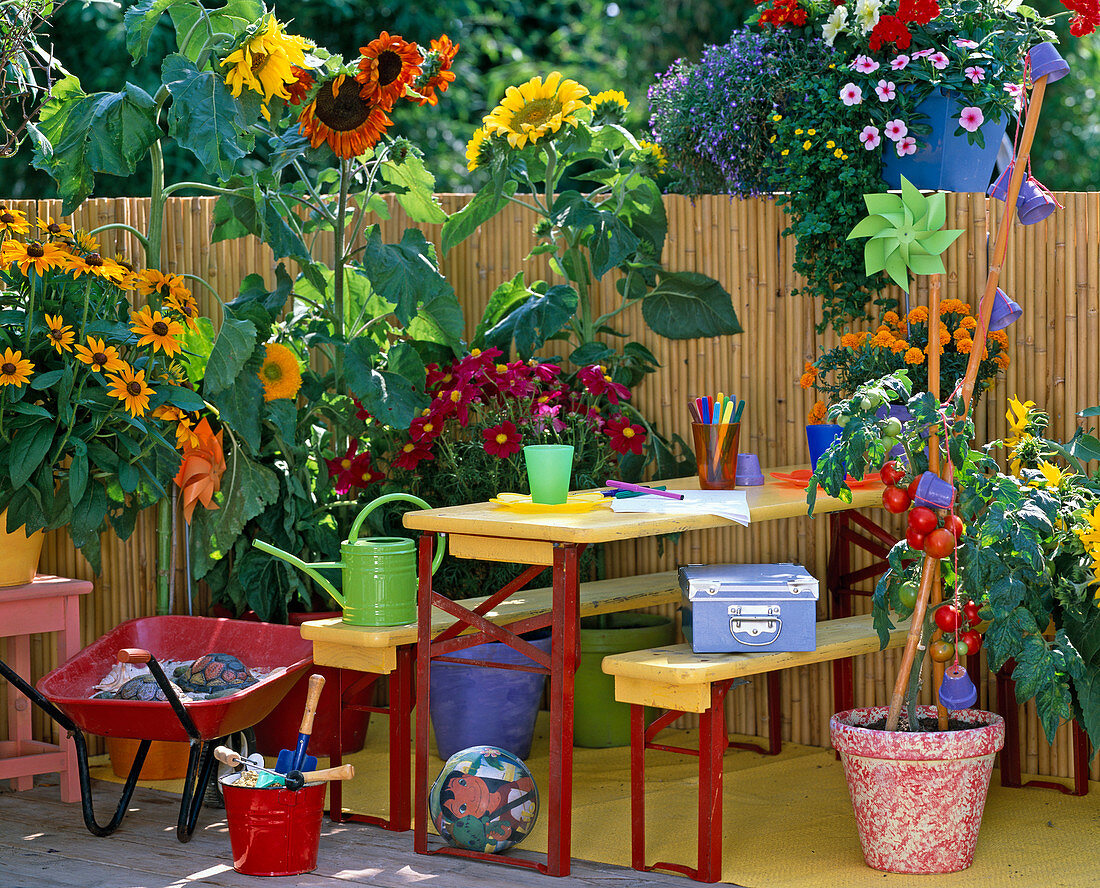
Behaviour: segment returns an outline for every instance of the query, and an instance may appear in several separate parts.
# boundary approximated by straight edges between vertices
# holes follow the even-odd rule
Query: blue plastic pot
[[[957,192],[985,192],[989,184],[999,148],[1008,123],[1006,114],[997,123],[987,118],[980,129],[986,148],[969,143],[965,132],[959,136],[954,135],[963,104],[958,101],[957,94],[936,89],[923,101],[917,105],[915,111],[926,116],[933,130],[926,137],[917,137],[918,150],[913,154],[898,158],[893,142],[883,146],[883,178],[890,187],[899,188],[902,174],[917,188]]]
[[[544,674],[449,663],[432,663],[430,675],[430,714],[439,757],[445,760],[458,751],[474,746],[485,745],[504,749],[525,760],[530,754],[533,735],[546,678]],[[458,651],[453,656],[497,663],[534,665],[530,659],[504,643],[493,642]],[[538,649],[550,653],[551,639],[547,633],[540,632],[526,638]]]
[[[811,467],[815,471],[819,459],[834,441],[841,435],[842,427],[835,424],[817,424],[806,426],[807,437]]]

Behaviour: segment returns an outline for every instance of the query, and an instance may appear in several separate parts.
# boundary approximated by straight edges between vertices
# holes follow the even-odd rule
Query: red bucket
[[[287,876],[310,872],[316,868],[327,784],[323,782],[308,784],[298,791],[284,789],[243,787],[236,784],[237,776],[222,781],[222,785],[235,871],[243,874],[258,876]]]

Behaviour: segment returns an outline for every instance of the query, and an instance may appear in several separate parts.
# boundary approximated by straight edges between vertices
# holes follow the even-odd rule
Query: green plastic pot
[[[618,613],[582,619],[581,624],[581,659],[575,677],[574,745],[586,748],[626,747],[630,742],[630,704],[614,701],[614,677],[606,674],[601,669],[603,658],[608,655],[670,644],[674,641],[675,628],[670,618],[649,613]],[[655,710],[646,708],[646,723],[656,716]]]

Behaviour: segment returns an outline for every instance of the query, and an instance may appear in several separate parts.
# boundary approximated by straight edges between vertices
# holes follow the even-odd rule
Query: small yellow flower
[[[841,155],[841,159],[843,160],[847,160],[848,159],[848,155],[846,153]]]
[[[803,150],[809,150],[812,145],[811,140],[807,140],[802,144]]]
[[[52,345],[59,354],[72,351],[72,344],[76,338],[72,327],[64,324],[63,316],[54,316],[47,313],[45,317],[48,329],[48,336]]]
[[[837,147],[833,153],[836,158],[841,159],[846,157],[841,149]]]
[[[30,229],[30,224],[27,220],[23,212],[4,206],[0,206],[0,232],[6,232],[12,234],[19,234],[24,235],[29,233]]]
[[[10,385],[20,388],[29,380],[35,365],[30,361],[23,358],[21,351],[14,351],[10,348],[6,348],[3,355],[0,359],[0,386],[6,386]]]
[[[773,114],[772,118],[771,119],[776,122],[780,121],[783,119],[781,115],[777,114]]]
[[[799,128],[794,131],[795,135],[802,135],[805,131],[801,128]]]
[[[264,361],[258,374],[264,388],[264,400],[268,402],[273,400],[296,398],[302,384],[301,372],[296,354],[287,346],[277,343],[270,343],[266,345]]]
[[[816,135],[816,130],[814,129],[808,129],[807,132],[808,135],[812,136]]]
[[[73,235],[72,229],[70,224],[66,222],[56,220],[52,217],[40,217],[38,219],[38,227],[41,236],[52,238],[67,238],[71,239]]]
[[[1043,474],[1043,481],[1032,481],[1030,486],[1044,486],[1048,488],[1058,488],[1064,479],[1069,477],[1073,474],[1069,472],[1064,472],[1057,466],[1045,460],[1040,462],[1038,469]]]
[[[789,155],[789,149],[783,149],[781,152],[781,156],[785,156]]]
[[[769,140],[770,143],[774,143],[775,142],[777,137],[774,135],[772,135]]]
[[[88,365],[94,370],[100,372],[119,372],[128,366],[120,357],[116,347],[105,345],[105,340],[89,336],[87,340],[87,346],[75,345],[75,351],[77,360]]]
[[[826,147],[829,149],[833,149],[837,146],[835,146],[835,142],[832,140],[828,140],[826,143]]]

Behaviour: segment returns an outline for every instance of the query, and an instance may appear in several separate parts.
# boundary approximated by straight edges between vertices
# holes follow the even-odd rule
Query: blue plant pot
[[[954,136],[962,106],[956,93],[935,89],[915,110],[927,116],[932,131],[927,137],[918,137],[918,150],[913,154],[898,158],[893,142],[885,144],[883,151],[883,179],[893,188],[899,188],[902,175],[918,188],[956,192],[985,192],[989,184],[999,148],[1008,123],[1006,114],[997,122],[987,119],[980,128],[985,144],[985,149],[969,143],[965,132],[960,136]]]
[[[438,662],[431,667],[430,715],[440,758],[445,760],[460,750],[480,745],[502,748],[525,760],[530,754],[534,729],[546,678],[545,674]],[[455,656],[498,663],[534,665],[530,659],[504,643],[493,642],[458,651]],[[538,649],[549,653],[552,639],[544,632],[545,637],[526,638]]]
[[[842,431],[842,426],[833,424],[806,425],[807,438],[812,470],[816,470],[816,463]]]

